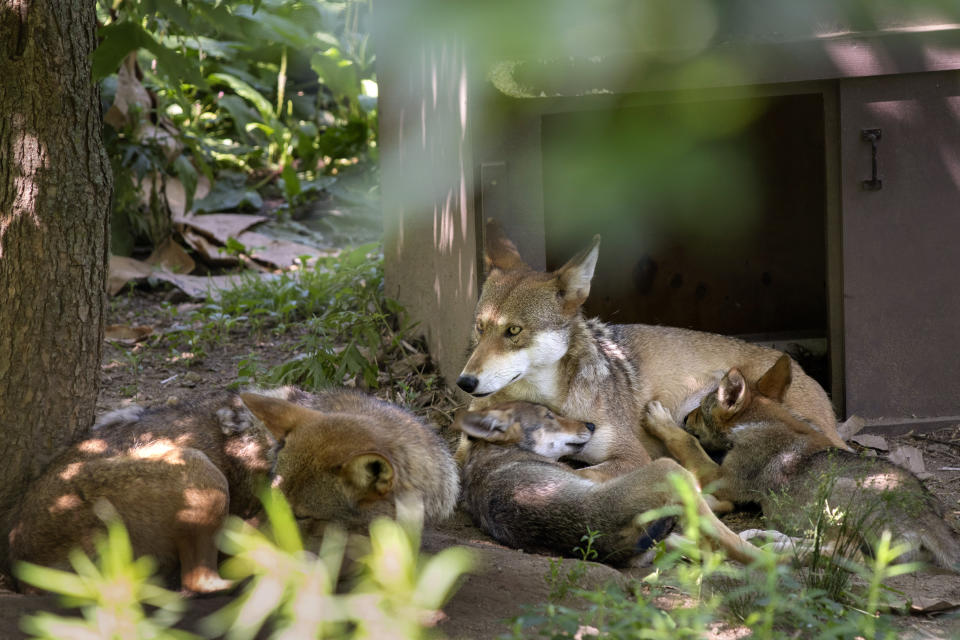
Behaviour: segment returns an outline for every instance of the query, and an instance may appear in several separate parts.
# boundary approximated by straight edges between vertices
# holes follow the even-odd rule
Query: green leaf
[[[190,33],[195,30],[192,21],[190,12],[177,0],[151,0],[155,5],[154,11],[158,14],[172,21],[182,28],[185,32]]]
[[[299,529],[290,506],[283,494],[277,489],[270,488],[262,493],[260,497],[268,517],[275,542],[280,549],[288,553],[293,554],[303,550]]]
[[[130,21],[125,21],[112,24],[100,29],[97,35],[103,40],[92,55],[92,73],[94,80],[99,80],[115,72],[126,55],[133,51],[143,48],[154,54],[157,60],[157,70],[172,82],[176,82],[182,79],[198,86],[206,86],[195,62],[164,46],[138,24]]]
[[[355,64],[344,58],[340,50],[334,46],[324,51],[314,54],[311,58],[311,66],[320,79],[333,93],[338,98],[344,97],[355,103],[360,90],[360,85]]]
[[[194,202],[194,210],[198,212],[212,212],[243,209],[254,209],[259,210],[263,205],[262,198],[256,191],[235,186],[229,181],[221,180],[214,183],[210,193],[204,198]]]
[[[95,596],[86,580],[74,573],[46,567],[25,562],[20,562],[14,568],[15,573],[20,580],[35,587],[67,596],[83,600],[89,600]]]
[[[124,58],[131,52],[143,46],[144,38],[150,38],[139,26],[131,22],[121,22],[112,24],[102,28],[97,32],[102,41],[91,56],[93,80],[101,79],[116,72]]]
[[[301,186],[295,170],[292,164],[287,164],[283,169],[281,175],[284,185],[284,191],[288,201],[292,202],[301,192]]]
[[[249,84],[229,74],[223,73],[215,73],[208,76],[207,80],[212,84],[226,84],[238,95],[254,105],[263,120],[267,123],[272,123],[276,120],[274,114],[272,104],[258,91]]]
[[[226,110],[234,124],[236,130],[245,140],[252,141],[256,137],[251,135],[249,126],[257,121],[258,115],[256,111],[248,106],[247,102],[237,95],[225,95],[218,100],[218,105]]]

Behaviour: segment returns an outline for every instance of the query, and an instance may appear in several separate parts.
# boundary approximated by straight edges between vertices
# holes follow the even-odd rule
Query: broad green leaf
[[[320,79],[338,98],[347,97],[351,102],[355,102],[360,90],[360,86],[355,66],[351,61],[344,58],[340,50],[334,46],[324,51],[314,54],[311,58],[311,66]]]
[[[292,554],[304,550],[298,527],[291,508],[284,496],[279,490],[271,488],[263,492],[260,497],[269,520],[274,539],[278,547],[285,552]]]
[[[14,567],[17,577],[22,581],[33,586],[44,590],[59,593],[71,597],[85,600],[94,596],[88,583],[84,578],[74,573],[46,567],[25,562],[20,562]]]
[[[178,0],[150,0],[155,6],[155,12],[172,21],[182,28],[185,32],[190,33],[194,31],[190,12],[185,7],[186,2],[182,3]]]
[[[270,39],[279,44],[297,48],[314,45],[313,35],[306,25],[297,22],[279,14],[268,11],[258,12],[255,16],[251,7],[242,5],[236,8],[234,15],[247,18],[258,25],[262,29],[266,30],[275,37]]]
[[[472,555],[467,549],[460,547],[449,547],[428,560],[419,577],[415,591],[417,604],[428,609],[439,609],[454,590],[459,577],[470,570],[474,564]]]
[[[215,73],[208,76],[207,80],[212,84],[225,84],[231,88],[236,94],[253,104],[265,122],[271,122],[275,120],[272,104],[258,91],[246,82],[229,74],[223,73]]]
[[[149,37],[139,25],[129,22],[113,23],[98,30],[98,36],[102,40],[92,55],[92,73],[94,81],[101,79],[116,72],[124,58],[131,52],[143,46],[144,39]]]
[[[97,32],[102,41],[92,55],[92,74],[95,81],[115,72],[126,55],[132,51],[143,48],[155,55],[157,62],[157,71],[172,81],[185,80],[197,86],[206,86],[195,62],[182,56],[176,51],[164,46],[138,24],[128,21],[107,25]]]
[[[284,191],[288,201],[292,201],[297,196],[301,193],[301,186],[295,170],[292,164],[287,164],[282,171],[281,175],[284,185]]]
[[[253,109],[238,95],[225,95],[217,100],[218,105],[226,110],[233,122],[236,130],[245,140],[252,141],[255,137],[250,135],[250,130],[248,126],[256,122],[259,114]]]
[[[242,176],[238,179],[223,174],[213,183],[210,193],[204,198],[194,202],[194,210],[198,212],[204,211],[211,212],[235,210],[244,208],[259,209],[263,206],[262,198],[255,190],[245,188]]]

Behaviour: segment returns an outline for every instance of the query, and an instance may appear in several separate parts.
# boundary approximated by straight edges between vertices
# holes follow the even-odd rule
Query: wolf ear
[[[279,441],[299,425],[316,418],[317,412],[312,410],[278,398],[248,392],[240,393],[240,398],[246,406],[267,428]]]
[[[564,301],[564,306],[569,310],[576,309],[585,302],[589,294],[591,282],[597,262],[599,252],[600,236],[595,235],[590,245],[572,258],[563,266],[556,271],[558,294]]]
[[[507,237],[499,223],[491,217],[486,223],[485,242],[484,264],[487,274],[494,269],[507,271],[530,268],[522,259],[514,243]]]
[[[749,398],[746,382],[740,371],[733,367],[724,377],[721,381],[717,392],[720,405],[725,412],[732,415],[740,411],[746,404]]]
[[[490,442],[499,443],[518,441],[516,430],[511,428],[513,424],[506,412],[495,410],[484,410],[486,411],[467,412],[458,417],[454,423],[454,427],[467,435]]]
[[[394,485],[395,476],[392,464],[382,455],[375,453],[364,453],[354,457],[344,465],[341,471],[341,477],[354,488],[363,499],[377,499],[389,494]]]
[[[791,382],[791,358],[787,355],[783,353],[776,362],[758,381],[756,385],[757,390],[760,394],[777,401],[782,401],[786,391]]]

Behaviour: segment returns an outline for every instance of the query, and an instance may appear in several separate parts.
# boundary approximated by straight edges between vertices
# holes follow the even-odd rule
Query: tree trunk
[[[102,144],[99,91],[91,78],[90,55],[97,41],[94,0],[0,0],[0,451],[4,452],[0,475],[0,569],[8,569],[8,535],[19,499],[28,483],[94,419],[102,351],[109,212],[113,176]]]

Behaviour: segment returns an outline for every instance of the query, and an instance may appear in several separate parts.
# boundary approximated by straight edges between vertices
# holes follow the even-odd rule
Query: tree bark
[[[8,570],[8,536],[18,501],[29,481],[93,422],[102,351],[109,214],[113,175],[102,144],[99,90],[91,78],[90,56],[97,42],[94,0],[0,0],[0,451],[4,452],[0,475],[0,569]]]

